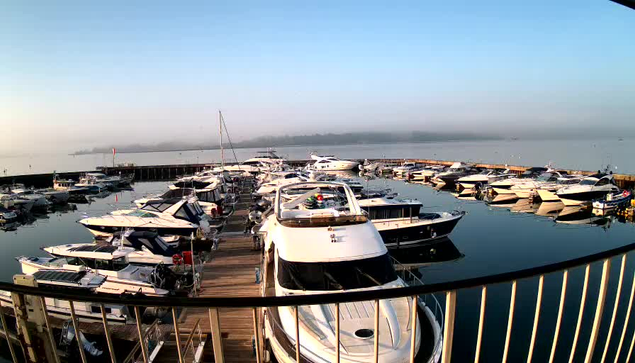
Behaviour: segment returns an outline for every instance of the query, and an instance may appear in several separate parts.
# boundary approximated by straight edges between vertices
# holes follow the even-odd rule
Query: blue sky
[[[177,139],[216,140],[216,110],[223,109],[232,137],[238,140],[261,135],[368,130],[444,130],[477,131],[485,129],[512,133],[530,126],[544,128],[584,125],[635,129],[635,11],[609,1],[597,0],[521,1],[398,1],[329,2],[269,1],[237,2],[83,1],[28,2],[4,1],[0,15],[0,125],[5,131],[0,152],[9,152],[17,148],[74,150],[85,147],[133,142],[150,143]]]

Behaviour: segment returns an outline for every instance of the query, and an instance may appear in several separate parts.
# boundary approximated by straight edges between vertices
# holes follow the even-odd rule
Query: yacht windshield
[[[598,180],[590,179],[584,179],[578,184],[583,185],[595,185],[597,181]]]
[[[360,260],[332,262],[293,262],[278,258],[278,282],[284,288],[292,290],[314,290],[318,291],[343,290],[365,288],[382,285],[397,280],[397,275],[392,265],[388,253],[377,257]]]

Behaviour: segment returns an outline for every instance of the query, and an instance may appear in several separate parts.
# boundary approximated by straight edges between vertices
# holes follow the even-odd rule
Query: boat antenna
[[[223,144],[222,125],[222,114],[220,110],[219,111],[219,130],[220,144],[219,144],[221,156],[221,168],[224,169],[224,153]]]

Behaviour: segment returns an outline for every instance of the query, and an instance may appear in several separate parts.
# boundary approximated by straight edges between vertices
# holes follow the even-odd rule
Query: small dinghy
[[[605,211],[610,210],[616,209],[624,206],[632,200],[632,192],[625,190],[623,192],[607,194],[606,199],[599,199],[592,202],[593,209]]]

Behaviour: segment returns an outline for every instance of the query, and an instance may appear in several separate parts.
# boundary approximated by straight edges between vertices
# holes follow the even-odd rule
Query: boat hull
[[[198,228],[175,228],[173,227],[165,228],[154,226],[149,227],[125,227],[137,231],[154,231],[158,233],[162,236],[166,235],[170,235],[189,236],[193,233],[196,234]],[[121,232],[122,227],[118,226],[106,226],[92,225],[82,224],[92,233],[98,237],[108,237],[112,235],[117,232]]]
[[[463,216],[463,213],[449,218],[443,217],[427,220],[421,220],[416,223],[408,223],[408,219],[392,221],[373,220],[373,222],[388,249],[396,249],[420,246],[448,236],[456,226],[459,221]]]

